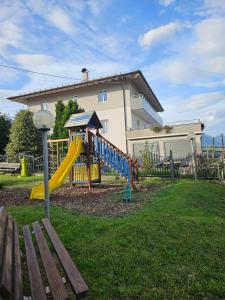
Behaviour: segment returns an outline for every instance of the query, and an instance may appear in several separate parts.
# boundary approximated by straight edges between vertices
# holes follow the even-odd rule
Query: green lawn
[[[38,182],[43,182],[43,176],[36,176],[22,177],[15,175],[0,175],[0,186],[5,187],[15,188],[18,187],[25,187],[29,188],[34,185],[40,183]]]
[[[225,186],[208,182],[183,180],[168,186],[155,195],[154,201],[147,203],[143,209],[127,216],[110,218],[76,214],[61,208],[53,207],[51,211],[53,224],[87,282],[90,288],[90,300],[153,299],[225,299]],[[20,224],[20,229],[23,224],[30,223],[43,217],[43,206],[30,207],[26,206],[8,209]]]

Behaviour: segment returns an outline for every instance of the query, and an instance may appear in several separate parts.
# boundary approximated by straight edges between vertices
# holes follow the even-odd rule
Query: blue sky
[[[22,68],[74,78],[74,80],[60,79],[42,76],[6,69],[0,67],[0,111],[13,115],[22,106],[5,100],[8,96],[79,81],[81,77],[80,71],[82,67],[86,67],[90,72],[90,78],[141,69],[165,110],[162,116],[166,122],[195,119],[201,119],[205,124],[207,133],[215,135],[224,132],[225,108],[225,0],[79,0],[66,0],[62,1],[50,0],[1,0],[0,21],[0,64],[12,65]]]

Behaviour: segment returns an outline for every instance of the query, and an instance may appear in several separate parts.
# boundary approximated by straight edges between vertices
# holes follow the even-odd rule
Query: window
[[[49,102],[45,101],[41,103],[41,109],[46,110],[48,110],[48,103]]]
[[[98,102],[107,102],[108,101],[107,92],[108,91],[100,91],[98,94]]]
[[[108,120],[101,120],[101,123],[103,127],[101,130],[101,133],[105,134],[108,133]]]

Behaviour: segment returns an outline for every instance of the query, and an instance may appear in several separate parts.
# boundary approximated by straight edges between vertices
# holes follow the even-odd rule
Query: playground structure
[[[115,146],[101,135],[100,135],[99,131],[102,127],[101,123],[96,113],[93,111],[72,115],[65,126],[69,131],[69,139],[55,140],[49,140],[50,175],[55,171],[49,181],[49,191],[52,192],[65,181],[66,178],[69,174],[69,180],[71,184],[88,184],[89,190],[94,183],[101,183],[101,164],[104,164],[108,166],[122,177],[126,178],[131,189],[133,189],[135,181],[138,181],[138,166],[137,161],[133,159]],[[44,199],[44,188],[43,184],[33,188],[31,194],[30,199]],[[68,148],[66,156],[65,155]]]

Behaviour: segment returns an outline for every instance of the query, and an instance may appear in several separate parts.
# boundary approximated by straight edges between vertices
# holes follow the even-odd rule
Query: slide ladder
[[[97,134],[91,133],[91,138],[94,149],[95,156],[99,157],[101,161],[117,172],[120,176],[126,178],[131,185],[132,187],[134,183],[134,181],[138,181],[138,166],[137,161],[133,159],[115,146],[105,138],[101,135],[98,132]]]

